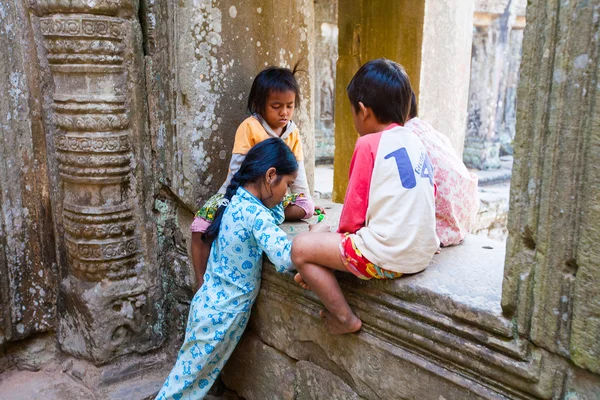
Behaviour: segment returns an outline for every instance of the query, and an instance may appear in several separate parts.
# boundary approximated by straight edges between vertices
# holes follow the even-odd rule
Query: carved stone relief
[[[160,330],[153,330],[156,314],[149,299],[152,283],[147,277],[147,261],[141,248],[142,238],[138,229],[141,214],[134,198],[139,196],[139,189],[134,183],[133,165],[137,164],[133,150],[132,115],[141,111],[132,107],[130,81],[136,77],[129,75],[134,62],[131,54],[141,50],[135,36],[135,2],[129,0],[75,1],[66,5],[62,2],[39,0],[32,6],[39,16],[39,25],[54,86],[51,120],[54,126],[55,155],[62,189],[61,217],[67,266],[61,286],[64,309],[60,319],[59,338],[63,350],[102,363],[122,354],[151,348],[160,343]]]

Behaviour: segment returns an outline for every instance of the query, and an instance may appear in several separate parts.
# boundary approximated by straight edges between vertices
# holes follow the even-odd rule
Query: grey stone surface
[[[280,351],[268,346],[260,340],[258,336],[249,331],[245,333],[225,367],[221,376],[226,385],[236,391],[239,395],[248,400],[269,399],[269,398],[287,400],[295,399],[294,385],[295,371],[295,361]]]
[[[321,368],[310,362],[304,361],[300,361],[296,363],[295,400],[357,400],[361,399],[342,379],[325,369]]]
[[[577,365],[600,374],[600,326],[598,297],[600,288],[600,251],[597,245],[600,213],[596,196],[600,183],[598,144],[600,140],[600,113],[598,108],[600,93],[596,75],[600,64],[598,52],[598,24],[600,1],[560,3],[533,2],[528,8],[528,19],[523,47],[523,65],[519,90],[518,119],[509,220],[509,233],[502,302],[504,313],[514,321],[518,332],[538,346],[571,360]]]
[[[56,338],[52,335],[47,334],[45,335],[39,335],[23,340],[17,342],[7,350],[6,356],[5,360],[12,362],[17,369],[32,371],[38,371],[44,366],[53,362],[58,356],[58,347],[56,342]]]
[[[516,15],[521,16],[525,16],[527,3],[527,0],[475,0],[475,11],[479,13],[498,14],[502,14],[506,8],[509,3],[514,3],[515,11]]]
[[[93,392],[81,384],[76,382],[67,375],[51,371],[32,372],[26,371],[13,371],[2,375],[0,379],[0,389],[3,399],[18,400],[47,400],[51,399],[72,400],[94,400],[99,399]]]
[[[29,335],[54,329],[56,324],[57,271],[51,203],[51,192],[46,161],[46,140],[41,112],[44,100],[41,93],[39,77],[40,73],[31,23],[23,2],[10,0],[0,3],[0,91],[4,94],[0,99],[0,338],[0,345],[6,341],[24,338]]]

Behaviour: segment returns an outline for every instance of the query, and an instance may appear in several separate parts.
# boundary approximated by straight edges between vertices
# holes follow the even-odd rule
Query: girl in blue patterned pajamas
[[[286,235],[277,225],[283,222],[284,215],[281,203],[289,187],[296,179],[298,167],[294,154],[284,142],[275,137],[259,143],[251,149],[227,189],[224,202],[218,210],[213,223],[205,233],[209,240],[215,239],[212,246],[203,285],[192,299],[184,341],[175,364],[156,399],[203,399],[241,338],[246,327],[252,306],[259,292],[263,251],[280,272],[292,270],[291,253],[291,242]]]

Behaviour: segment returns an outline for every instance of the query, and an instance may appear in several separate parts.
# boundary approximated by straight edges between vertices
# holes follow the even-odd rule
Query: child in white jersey
[[[350,308],[343,295],[332,270],[350,272],[362,279],[392,279],[407,273],[416,273],[426,268],[439,246],[435,222],[435,185],[433,179],[433,169],[425,147],[414,133],[402,126],[409,118],[412,90],[408,76],[400,64],[384,59],[369,61],[362,66],[352,79],[347,89],[356,128],[361,137],[357,140],[350,168],[350,175],[339,227],[337,233],[326,232],[325,224],[314,225],[310,231],[299,235],[293,240],[292,259],[299,272],[295,280],[316,294],[327,308],[321,314],[329,331],[335,335],[359,331],[362,323]]]

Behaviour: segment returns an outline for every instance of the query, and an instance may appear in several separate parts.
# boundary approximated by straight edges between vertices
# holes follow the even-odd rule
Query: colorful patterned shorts
[[[341,241],[339,246],[341,258],[344,265],[348,270],[359,278],[365,280],[369,280],[373,278],[378,279],[394,279],[402,276],[402,273],[394,272],[381,268],[369,261],[366,257],[362,255],[360,251],[356,246],[353,239],[355,235],[346,233],[342,235]]]
[[[191,228],[191,232],[205,232],[208,228],[214,219],[220,202],[224,197],[224,195],[217,193],[208,199],[201,209],[196,212]],[[290,194],[285,196],[282,203],[284,208],[291,204],[295,204],[299,198],[305,198],[304,194]]]

